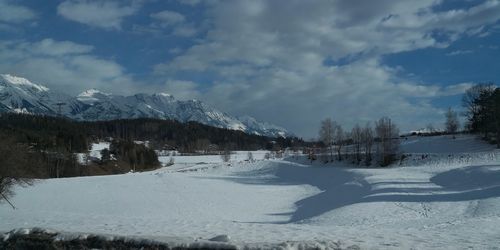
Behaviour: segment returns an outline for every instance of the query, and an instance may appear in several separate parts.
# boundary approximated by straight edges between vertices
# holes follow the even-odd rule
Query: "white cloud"
[[[500,10],[499,1],[487,1],[468,9],[464,9],[435,12],[434,8],[442,2],[434,0],[412,1],[364,1],[360,0],[350,1],[223,1],[211,3],[207,12],[212,29],[199,42],[172,60],[156,66],[155,73],[169,77],[172,73],[180,71],[208,73],[215,76],[215,84],[203,93],[202,99],[236,114],[249,114],[290,128],[299,134],[313,136],[319,119],[329,116],[350,126],[357,122],[371,121],[383,115],[391,116],[406,130],[441,120],[443,111],[432,106],[430,100],[444,96],[460,94],[469,84],[459,84],[447,87],[430,84],[417,83],[398,77],[398,70],[382,64],[379,60],[383,55],[431,47],[443,48],[462,36],[473,36],[483,33],[500,18],[497,14]],[[354,59],[345,66],[325,65],[325,60],[339,60],[347,57]]]
[[[35,19],[36,15],[34,11],[24,6],[14,3],[14,1],[6,0],[0,0],[0,22],[17,23],[28,21]]]
[[[142,2],[135,1],[131,2],[127,1],[97,0],[67,0],[60,4],[57,9],[59,15],[63,16],[64,18],[91,26],[106,29],[112,29],[119,30],[125,17],[132,15],[140,8]]]
[[[40,41],[33,43],[21,43],[20,46],[25,46],[25,49],[30,51],[35,54],[43,55],[58,56],[76,54],[83,54],[91,52],[93,50],[93,46],[79,44],[68,41],[55,41],[52,39],[44,39]]]
[[[195,36],[198,32],[198,30],[193,26],[188,24],[186,25],[180,25],[175,28],[172,34],[180,37],[191,37]]]
[[[457,95],[465,93],[466,90],[470,88],[474,85],[474,83],[468,82],[466,83],[461,83],[448,86],[445,87],[442,91],[441,95],[444,96],[448,96]]]
[[[460,94],[468,85],[455,85],[445,88],[433,85],[419,85],[411,82],[407,82],[394,76],[391,70],[381,65],[376,61],[367,60],[340,67],[322,68],[309,74],[301,72],[286,71],[276,68],[267,68],[258,72],[259,77],[248,80],[239,79],[237,85],[232,81],[220,81],[206,93],[199,97],[219,107],[225,107],[227,111],[239,114],[250,114],[264,120],[271,121],[291,129],[300,135],[315,136],[318,121],[325,117],[332,117],[347,127],[352,127],[356,122],[362,123],[373,121],[380,116],[389,116],[394,118],[404,131],[409,130],[415,126],[423,126],[430,121],[439,121],[442,117],[440,110],[431,106],[425,100],[436,97]]]
[[[173,59],[155,66],[155,71],[163,84],[146,87],[169,92],[181,99],[201,99],[235,114],[248,114],[289,128],[300,135],[315,136],[318,120],[331,117],[348,127],[357,122],[364,123],[385,115],[393,117],[405,131],[442,120],[442,111],[431,104],[435,98],[461,94],[471,83],[461,83],[449,86],[417,82],[402,78],[398,67],[392,68],[383,64],[381,59],[384,55],[431,47],[444,48],[463,36],[488,36],[500,18],[500,0],[483,1],[470,8],[435,12],[442,0],[402,1],[386,0],[372,1],[360,0],[342,1],[320,0],[314,1],[292,0],[255,1],[234,0],[230,1],[203,1],[205,21],[195,23],[189,16],[170,10],[152,13],[147,24],[134,24],[134,31],[158,35],[192,37],[205,34],[191,41],[195,45],[186,49],[170,49]],[[136,92],[139,86],[122,66],[114,61],[94,55],[94,47],[67,41],[45,39],[37,42],[19,41],[0,41],[0,72],[18,74],[72,93],[91,87],[97,87],[109,92]],[[136,13],[146,0],[66,0],[57,7],[58,14],[70,20],[108,30],[118,30],[122,28],[125,18]],[[9,0],[0,0],[0,30],[10,29],[4,23],[18,23],[35,19],[36,13]],[[208,75],[213,84],[203,86],[194,82],[172,79],[173,73]],[[471,52],[458,49],[447,54],[452,56]],[[201,4],[199,0],[180,0],[184,4]],[[337,65],[325,62],[348,61]]]
[[[203,1],[199,0],[179,0],[180,3],[193,6],[196,5],[200,4]]]
[[[135,82],[125,71],[123,67],[111,60],[103,59],[91,54],[93,47],[79,44],[67,41],[57,41],[50,39],[45,39],[38,42],[16,41],[0,41],[0,72],[4,73],[8,73],[25,77],[35,82],[40,82],[46,84],[51,88],[70,93],[75,94],[83,90],[91,88],[98,88],[107,91],[117,93],[128,93],[138,91],[140,83]]]
[[[453,56],[464,55],[473,53],[473,51],[471,50],[456,50],[451,52],[450,52],[445,55],[449,56]]]
[[[146,27],[137,25],[135,27],[135,31],[148,33],[156,35],[172,35],[180,37],[193,37],[198,33],[198,29],[191,23],[187,22],[186,17],[180,13],[168,10],[163,11],[151,14],[150,16],[153,21]]]
[[[154,19],[159,21],[163,24],[167,26],[167,25],[171,25],[184,22],[185,21],[185,17],[181,14],[173,11],[165,10],[160,12],[151,14],[150,16]]]
[[[13,26],[8,24],[0,23],[0,31],[7,32],[15,32],[17,31]]]
[[[183,50],[181,48],[177,47],[173,48],[168,50],[170,51],[167,51],[171,54],[178,54],[182,52]]]
[[[198,86],[196,83],[189,81],[184,81],[168,79],[165,83],[163,88],[160,89],[162,89],[170,94],[171,94],[176,98],[180,100],[194,99],[198,99],[199,98],[201,94],[198,90]]]
[[[201,69],[220,62],[231,61],[238,59],[252,64],[281,63],[294,62],[285,57],[300,52],[307,51],[335,59],[339,59],[353,54],[362,53],[371,56],[395,53],[429,47],[442,47],[470,29],[494,23],[500,16],[490,14],[500,12],[498,1],[490,1],[467,10],[451,11],[435,13],[431,11],[436,1],[428,1],[403,2],[385,1],[370,2],[356,1],[314,1],[313,3],[300,1],[290,1],[285,4],[279,1],[233,1],[217,4],[211,11],[215,28],[209,32],[205,43],[195,46],[185,55],[169,63],[169,67],[176,69],[187,69],[192,66]],[[433,37],[433,32],[441,32],[449,39],[440,41]]]

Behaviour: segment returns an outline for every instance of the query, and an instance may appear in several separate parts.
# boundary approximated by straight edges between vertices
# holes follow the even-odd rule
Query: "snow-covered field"
[[[176,164],[203,164],[214,163],[218,164],[222,162],[222,159],[220,155],[209,155],[189,156],[185,156],[177,155],[172,157]],[[248,151],[235,151],[231,153],[231,160],[229,161],[235,162],[239,162],[244,161],[248,159]],[[252,154],[254,160],[260,160],[264,159],[266,153],[269,153],[269,151],[261,150],[259,151],[250,151]],[[159,158],[160,162],[164,163],[168,162],[171,156],[160,156]]]
[[[41,227],[68,232],[83,232],[138,236],[156,239],[173,239],[189,242],[226,234],[235,246],[297,248],[320,247],[327,248],[337,246],[339,241],[344,248],[355,245],[365,249],[498,249],[500,241],[500,157],[495,149],[469,136],[461,136],[454,140],[448,137],[410,138],[401,147],[406,152],[418,155],[397,166],[386,169],[369,169],[353,168],[338,164],[334,166],[310,165],[304,158],[283,160],[261,160],[254,162],[242,162],[235,157],[231,165],[222,164],[219,159],[176,158],[176,165],[149,172],[107,176],[45,180],[27,188],[18,188],[16,196],[12,200],[18,209],[14,210],[6,204],[0,203],[0,231],[8,231],[15,228]],[[431,160],[419,158],[423,154],[432,154]],[[240,152],[241,158],[246,159],[246,154]]]

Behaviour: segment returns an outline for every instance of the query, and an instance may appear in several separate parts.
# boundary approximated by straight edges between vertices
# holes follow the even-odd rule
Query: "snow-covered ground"
[[[172,157],[176,164],[199,164],[218,163],[222,163],[222,159],[220,155],[209,155],[187,156],[177,155]],[[235,151],[231,153],[231,160],[229,161],[235,162],[239,162],[244,161],[248,159],[248,151]],[[261,150],[259,151],[250,151],[252,154],[254,160],[260,160],[264,159],[266,153],[269,153],[269,151]],[[160,156],[159,158],[160,162],[164,163],[168,162],[171,156]]]
[[[485,152],[492,151],[496,146],[488,144],[480,140],[478,140],[476,136],[466,135],[456,135],[454,140],[452,135],[444,135],[442,136],[411,136],[401,142],[401,150],[408,153],[439,153],[443,154],[458,153],[464,153]]]
[[[218,235],[229,235],[231,243],[239,246],[295,248],[320,247],[326,248],[336,246],[339,241],[344,248],[354,245],[370,249],[496,249],[500,242],[500,159],[495,149],[469,136],[462,136],[454,140],[448,137],[411,137],[402,148],[406,153],[432,153],[432,160],[409,159],[400,166],[384,169],[360,169],[338,164],[334,166],[310,165],[304,158],[283,160],[262,160],[250,163],[237,160],[228,165],[215,160],[199,159],[150,172],[120,175],[46,180],[27,188],[17,188],[17,194],[12,200],[18,209],[13,210],[6,204],[0,204],[0,231],[8,231],[15,228],[43,227],[68,232],[84,232],[136,236],[158,239],[173,237],[181,241],[192,241],[211,238]],[[450,160],[468,155],[467,160]],[[291,241],[287,244],[275,245],[286,241]]]
[[[172,158],[175,164],[173,166],[169,166],[167,171],[172,172],[179,172],[196,171],[209,169],[213,168],[218,167],[222,164],[224,164],[221,155],[202,155],[190,156],[174,155],[170,154],[170,156],[159,156],[159,161],[163,166],[167,166]],[[248,161],[248,157],[249,151],[235,151],[231,153],[230,164],[238,164],[243,162]],[[251,154],[254,161],[260,161],[265,159],[265,155],[270,151],[261,150],[257,151],[250,151]]]

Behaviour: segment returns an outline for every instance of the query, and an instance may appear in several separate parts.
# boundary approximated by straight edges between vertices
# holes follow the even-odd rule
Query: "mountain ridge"
[[[172,95],[165,93],[146,94],[140,93],[128,96],[116,95],[106,93],[94,88],[85,91],[75,96],[70,96],[50,89],[40,84],[33,83],[27,79],[7,74],[0,74],[0,112],[12,112],[51,115],[62,115],[75,120],[86,121],[101,121],[119,119],[150,118],[176,120],[182,122],[194,121],[207,125],[216,127],[242,131],[247,133],[272,137],[287,137],[293,135],[283,128],[266,122],[261,122],[250,116],[235,117],[214,108],[198,100],[177,100]]]

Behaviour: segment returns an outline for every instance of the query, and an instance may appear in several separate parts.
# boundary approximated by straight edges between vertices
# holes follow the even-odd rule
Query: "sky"
[[[500,82],[500,0],[377,0],[252,0],[205,0],[72,0],[50,1],[28,0],[0,0],[0,73],[13,74],[73,95],[90,88],[117,94],[168,92],[178,99],[198,99],[233,115],[247,115],[282,126],[304,138],[316,138],[320,120],[330,117],[349,130],[356,122],[363,125],[384,116],[390,117],[403,132],[425,127],[428,123],[438,128],[443,126],[445,111],[450,107],[460,112],[462,93],[475,83]]]

